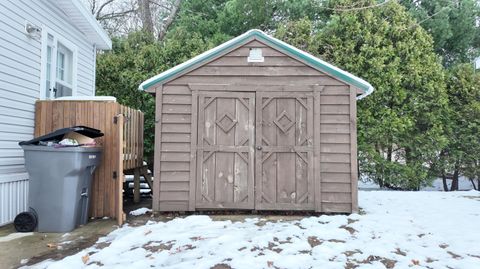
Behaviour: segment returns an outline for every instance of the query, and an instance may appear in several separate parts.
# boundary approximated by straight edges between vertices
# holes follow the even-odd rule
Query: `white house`
[[[95,66],[97,50],[111,50],[111,41],[106,33],[79,0],[0,0],[0,225],[11,222],[16,214],[27,209],[28,175],[25,170],[22,150],[17,142],[32,139],[34,129],[34,104],[37,99],[48,99],[64,96],[93,96],[95,92]],[[45,163],[48,167],[48,159]]]

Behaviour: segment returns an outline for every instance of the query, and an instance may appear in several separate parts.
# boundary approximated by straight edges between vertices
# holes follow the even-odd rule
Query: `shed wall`
[[[356,148],[352,143],[356,129],[352,114],[356,108],[350,104],[355,103],[350,86],[341,81],[322,73],[283,53],[254,40],[233,51],[165,84],[157,89],[157,104],[156,143],[155,160],[157,184],[155,189],[154,210],[167,211],[181,211],[194,210],[194,205],[188,203],[194,201],[194,191],[190,181],[196,178],[191,174],[194,164],[194,151],[191,147],[192,133],[196,133],[196,123],[191,124],[195,117],[192,94],[192,88],[201,90],[252,91],[310,91],[323,85],[320,95],[320,140],[321,212],[352,212],[352,203],[356,198],[356,187],[352,193],[352,179],[356,178],[351,162],[356,159]],[[261,47],[265,61],[260,63],[248,63],[246,59],[248,55],[250,47]]]

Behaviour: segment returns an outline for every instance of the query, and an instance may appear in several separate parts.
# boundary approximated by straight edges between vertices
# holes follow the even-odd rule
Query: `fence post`
[[[125,215],[123,211],[123,184],[124,180],[123,165],[123,158],[124,160],[123,151],[123,138],[124,122],[124,118],[123,114],[118,114],[116,117],[116,124],[117,140],[116,142],[118,146],[116,147],[117,151],[116,153],[118,161],[116,169],[117,170],[116,185],[115,191],[116,205],[115,204],[116,211],[117,225],[122,225],[124,221]]]

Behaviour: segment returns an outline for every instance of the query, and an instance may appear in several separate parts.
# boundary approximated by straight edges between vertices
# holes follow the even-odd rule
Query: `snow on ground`
[[[253,218],[241,222],[223,221],[213,221],[210,217],[198,215],[174,219],[168,222],[148,222],[145,226],[135,227],[125,226],[100,239],[95,246],[57,262],[47,261],[37,264],[32,268],[147,268],[151,267],[176,268],[228,268],[394,268],[480,268],[480,233],[478,227],[480,220],[480,193],[475,191],[463,192],[405,192],[383,191],[359,191],[359,198],[361,209],[360,214],[344,215],[323,215],[319,217],[306,217],[300,220],[282,221],[277,222]]]
[[[358,184],[358,188],[362,190],[379,190],[381,189],[378,184],[377,184],[370,180],[366,178],[361,179],[363,180],[359,180]],[[420,191],[444,191],[442,178],[438,178],[433,181],[431,185],[427,186],[421,187]],[[471,182],[468,178],[462,176],[460,177],[459,178],[459,190],[467,191],[468,190],[473,190],[474,188]],[[447,180],[447,185],[450,189],[452,181],[451,180]]]
[[[128,214],[135,216],[137,216],[145,214],[152,211],[153,210],[143,207],[141,208],[139,208],[135,210],[129,212],[131,213]]]

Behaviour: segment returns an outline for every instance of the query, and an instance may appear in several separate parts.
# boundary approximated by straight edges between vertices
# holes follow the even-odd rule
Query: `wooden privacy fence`
[[[143,139],[144,119],[144,115],[141,111],[128,107],[119,104],[120,110],[120,114],[124,115],[125,120],[123,132],[124,137],[123,150],[124,157],[123,158],[123,166],[124,170],[132,170],[139,167],[143,167]]]
[[[143,130],[144,114],[140,111],[119,104],[113,101],[53,101],[36,101],[35,116],[35,137],[49,133],[57,129],[78,125],[82,125],[101,130],[105,135],[97,139],[97,143],[103,147],[102,161],[95,171],[92,184],[89,216],[94,218],[105,217],[115,218],[121,223],[124,217],[122,206],[123,171],[132,170],[143,167]]]

